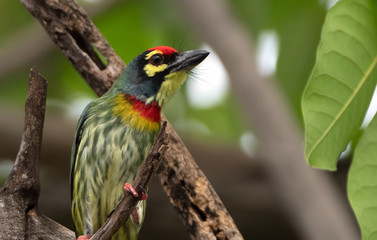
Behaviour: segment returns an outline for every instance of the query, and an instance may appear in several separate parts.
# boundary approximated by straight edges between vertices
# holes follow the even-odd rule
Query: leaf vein
[[[342,107],[344,103],[340,100],[338,99],[334,96],[327,95],[323,93],[317,91],[313,91],[309,96],[314,95],[318,95],[322,97],[327,98],[330,100],[334,100],[332,101],[339,103]]]
[[[320,133],[322,132],[320,128],[319,128],[315,125],[311,123],[310,123],[307,125],[312,127],[312,129],[313,129]]]
[[[360,6],[362,8],[363,8],[364,11],[368,12],[373,15],[374,14],[372,10],[367,6],[363,5],[360,1],[354,1],[350,3],[353,4]]]
[[[365,44],[358,39],[354,37],[354,36],[347,32],[342,29],[339,29],[329,32],[329,34],[338,33],[342,33],[348,37],[353,40],[366,52],[372,62],[373,58],[373,55],[365,45]]]
[[[350,97],[345,103],[338,113],[336,115],[334,119],[330,124],[325,130],[318,140],[316,141],[312,147],[308,152],[307,156],[310,157],[313,152],[317,147],[329,133],[330,131],[344,113],[359,92],[361,88],[375,67],[377,63],[377,56],[376,56],[363,76],[359,83],[356,87],[352,93]]]
[[[375,34],[372,33],[363,23],[353,16],[345,14],[339,14],[337,15],[335,16],[338,17],[344,17],[348,18],[356,23],[360,27],[369,35],[373,42],[377,42]]]
[[[334,54],[339,56],[345,59],[357,68],[361,74],[364,74],[365,71],[363,70],[361,66],[360,66],[354,61],[349,57],[337,51],[333,50],[329,51],[323,54],[323,56],[330,55],[330,54]]]
[[[310,111],[316,113],[322,114],[327,116],[333,119],[336,117],[334,116],[330,113],[327,112],[323,110],[313,109],[309,110]]]
[[[336,81],[344,86],[352,92],[355,90],[345,82],[344,82],[340,80],[336,77],[327,72],[323,72],[325,73],[321,73],[315,76],[314,78],[319,78],[323,76],[326,76]]]

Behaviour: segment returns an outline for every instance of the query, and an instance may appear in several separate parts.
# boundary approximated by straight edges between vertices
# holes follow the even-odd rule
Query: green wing
[[[86,120],[88,117],[88,110],[92,104],[92,102],[86,106],[81,115],[78,122],[75,136],[72,148],[71,154],[70,171],[70,175],[71,197],[72,199],[73,184],[74,170],[76,162],[77,151],[78,151],[81,140],[82,134],[84,130],[84,124]]]

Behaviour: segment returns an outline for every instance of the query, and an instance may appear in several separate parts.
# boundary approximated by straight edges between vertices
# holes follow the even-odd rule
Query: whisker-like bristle
[[[206,70],[204,69],[194,69],[189,72],[188,77],[189,80],[195,82],[193,83],[198,84],[202,86],[206,86],[206,87],[210,86],[211,79],[208,79],[203,76],[208,76],[208,74],[206,74]]]

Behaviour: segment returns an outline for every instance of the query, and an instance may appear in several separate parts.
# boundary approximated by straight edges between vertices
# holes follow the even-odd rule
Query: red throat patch
[[[175,53],[178,53],[178,51],[171,47],[167,46],[159,46],[157,47],[156,47],[148,49],[148,51],[158,50],[162,52],[165,55],[169,56]]]
[[[145,102],[136,99],[136,97],[128,95],[127,97],[130,101],[133,107],[133,109],[140,113],[140,115],[150,121],[154,122],[158,122],[160,121],[161,113],[161,109],[159,105],[156,102],[152,102],[151,104],[146,105]]]

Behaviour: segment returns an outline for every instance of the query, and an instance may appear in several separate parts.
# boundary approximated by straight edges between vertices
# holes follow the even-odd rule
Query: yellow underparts
[[[134,128],[140,131],[158,131],[159,129],[159,122],[152,121],[142,116],[140,112],[136,109],[135,110],[133,106],[127,99],[123,94],[118,95],[115,100],[115,105],[113,110],[116,116],[120,116],[122,120],[122,121],[125,125],[129,125]]]

